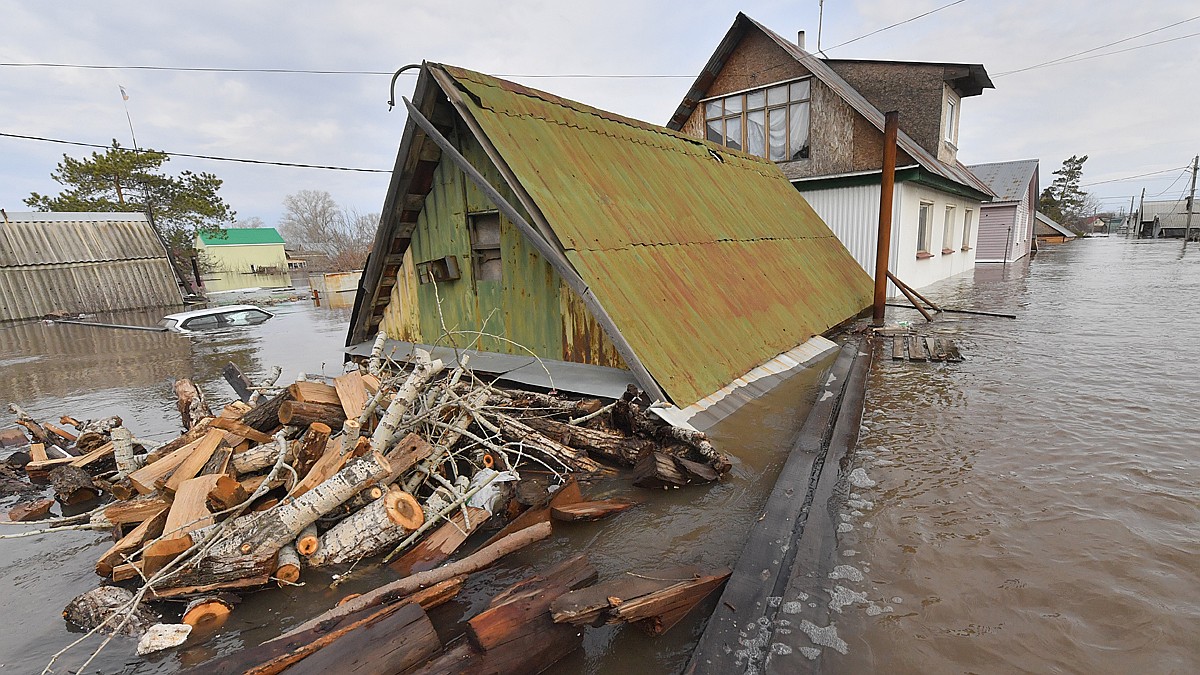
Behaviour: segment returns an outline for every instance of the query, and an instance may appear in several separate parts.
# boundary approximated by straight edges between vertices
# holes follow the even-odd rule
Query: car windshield
[[[173,329],[177,326],[178,322],[176,320],[168,318],[163,318],[158,325],[163,328],[169,330]]]

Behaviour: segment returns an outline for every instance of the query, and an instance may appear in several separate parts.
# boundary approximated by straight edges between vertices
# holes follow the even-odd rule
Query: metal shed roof
[[[1053,231],[1072,239],[1078,236],[1078,235],[1040,212],[1035,213],[1037,223],[1040,227],[1036,227],[1036,234],[1050,234],[1043,228],[1048,228]]]
[[[276,244],[284,244],[285,241],[275,228],[261,227],[263,228],[226,228],[221,234],[202,233],[197,236],[206,246],[237,245]]]
[[[783,352],[854,316],[871,303],[871,280],[773,163],[640,121],[636,121],[509,82],[459,68],[429,64],[422,69],[417,97],[439,69],[455,97],[478,125],[487,144],[494,147],[520,189],[529,195],[571,264],[613,320],[642,363],[674,403],[683,406],[699,400]],[[384,219],[373,256],[396,254]],[[394,213],[406,202],[400,191],[392,191],[383,213]],[[367,312],[372,291],[365,282],[358,307]],[[420,148],[402,148],[397,167],[408,165],[404,155]]]
[[[1035,159],[988,163],[968,166],[969,170],[989,187],[996,195],[996,202],[1017,202],[1022,199],[1038,169],[1039,160]]]

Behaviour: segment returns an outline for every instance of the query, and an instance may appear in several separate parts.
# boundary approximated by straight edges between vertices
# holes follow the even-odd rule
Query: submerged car
[[[275,315],[253,305],[229,305],[166,315],[159,323],[160,327],[179,332],[188,332],[205,331],[244,326],[259,325]]]

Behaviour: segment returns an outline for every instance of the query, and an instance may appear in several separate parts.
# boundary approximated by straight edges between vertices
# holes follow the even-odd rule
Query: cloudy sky
[[[0,0],[4,29],[0,39],[0,132],[105,145],[115,138],[128,147],[130,132],[118,87],[124,85],[137,140],[143,146],[171,152],[382,170],[391,169],[405,119],[402,111],[387,111],[389,75],[186,72],[133,67],[336,70],[389,72],[421,59],[453,64],[504,77],[635,118],[664,124],[740,9],[786,37],[806,29],[810,51],[816,47],[819,0],[667,3],[621,0],[585,4],[560,0],[353,2],[44,2]],[[1146,187],[1148,196],[1179,197],[1189,185],[1183,168],[1200,149],[1200,91],[1189,84],[1200,71],[1200,5],[1176,0],[962,0],[932,14],[836,48],[830,47],[945,5],[953,0],[826,0],[821,43],[830,57],[984,63],[997,87],[965,102],[961,120],[960,157],[966,164],[1040,157],[1044,186],[1066,156],[1088,154],[1083,183],[1115,211]],[[214,172],[225,181],[222,193],[239,215],[277,223],[284,195],[303,189],[326,189],[342,204],[367,213],[380,210],[388,174],[263,166],[175,157],[168,169]],[[0,136],[0,207],[21,212],[29,192],[56,193],[49,175],[64,152],[79,157],[89,149]],[[21,67],[31,63],[122,66],[118,69]],[[1083,52],[1078,61],[1004,74]],[[404,76],[397,95],[409,95],[415,78]]]

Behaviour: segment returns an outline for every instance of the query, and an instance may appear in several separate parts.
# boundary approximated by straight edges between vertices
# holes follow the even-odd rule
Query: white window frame
[[[946,126],[945,137],[945,141],[952,144],[955,142],[954,135],[955,125],[956,121],[957,105],[956,101],[952,98],[947,98],[947,105]]]
[[[932,212],[934,204],[930,202],[923,201],[919,203],[918,220],[918,227],[916,244],[917,252],[918,258],[933,257],[929,250],[932,233]]]
[[[974,210],[970,209],[965,209],[964,214],[963,231],[961,250],[963,251],[967,251],[971,250],[971,233]]]
[[[949,254],[954,252],[953,245],[953,241],[955,228],[953,228],[956,211],[956,205],[946,205],[944,213],[942,254]]]

